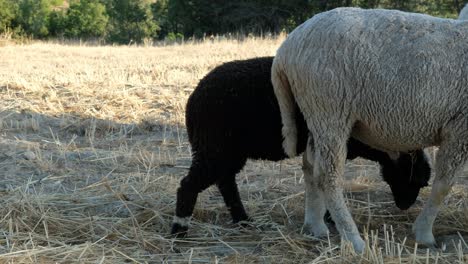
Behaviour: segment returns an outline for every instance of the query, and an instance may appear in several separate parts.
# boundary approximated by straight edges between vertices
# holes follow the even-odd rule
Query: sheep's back
[[[266,57],[247,60],[229,62],[215,68],[202,79],[188,100],[186,111],[186,123],[190,142],[194,151],[217,158],[221,156],[228,157],[244,157],[256,159],[280,160],[286,157],[282,148],[281,119],[278,105],[271,82],[271,71],[272,57]],[[302,141],[306,141],[306,136],[302,136]]]
[[[435,18],[430,16],[390,10],[364,10],[352,8],[340,8],[315,16],[294,30],[280,48],[277,54],[277,61],[283,64],[283,68],[291,82],[291,88],[296,95],[297,103],[305,109],[312,105],[313,111],[326,113],[331,111],[338,112],[349,118],[358,120],[359,133],[352,133],[356,138],[368,144],[376,146],[378,142],[385,142],[381,149],[410,147],[418,148],[435,143],[448,120],[461,113],[467,114],[466,104],[468,97],[467,83],[468,71],[466,64],[468,60],[468,22]],[[303,113],[307,117],[310,113]]]

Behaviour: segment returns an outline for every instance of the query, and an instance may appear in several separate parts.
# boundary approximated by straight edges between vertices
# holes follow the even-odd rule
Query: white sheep
[[[313,233],[317,236],[324,235],[329,231],[323,221],[324,208],[329,210],[343,239],[351,241],[356,251],[362,252],[365,244],[345,204],[341,188],[337,183],[337,178],[342,177],[346,154],[346,142],[350,135],[364,143],[377,149],[388,152],[407,151],[436,145],[440,146],[437,156],[436,173],[430,197],[414,224],[413,229],[417,242],[430,246],[436,245],[432,230],[433,223],[442,204],[454,181],[454,176],[461,171],[468,158],[468,21],[436,18],[426,15],[389,10],[365,10],[354,8],[339,8],[315,16],[298,27],[291,33],[278,50],[272,68],[272,80],[281,111],[285,152],[291,156],[295,156],[296,136],[294,105],[296,101],[304,116],[314,139],[314,149],[308,147],[306,151],[314,167],[313,181],[317,195],[314,200],[315,222]]]

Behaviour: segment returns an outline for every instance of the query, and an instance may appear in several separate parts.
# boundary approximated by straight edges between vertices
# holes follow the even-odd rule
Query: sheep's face
[[[421,183],[416,183],[409,181],[411,182],[395,182],[394,184],[390,184],[391,189],[393,194],[395,203],[398,208],[402,210],[406,210],[414,204],[419,194],[420,189],[428,185],[427,184]]]
[[[419,194],[420,189],[428,185],[431,170],[425,154],[421,149],[411,154],[406,153],[402,153],[396,161],[391,165],[383,166],[382,173],[385,180],[391,188],[396,206],[402,210],[405,210],[414,204]]]

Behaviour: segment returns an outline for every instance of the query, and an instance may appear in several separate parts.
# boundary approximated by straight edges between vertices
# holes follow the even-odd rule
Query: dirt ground
[[[303,218],[303,178],[299,158],[280,162],[250,161],[237,178],[242,199],[253,221],[245,226],[231,224],[229,214],[216,188],[210,188],[199,197],[188,238],[176,240],[169,235],[175,204],[175,192],[181,178],[185,176],[192,159],[184,125],[184,110],[186,99],[197,83],[209,70],[225,61],[273,54],[282,39],[249,39],[242,42],[231,40],[216,40],[212,42],[162,47],[104,47],[66,46],[50,43],[1,47],[0,52],[0,194],[0,263],[317,263],[468,263],[468,168],[459,178],[434,226],[434,233],[444,250],[430,250],[415,246],[411,225],[429,194],[429,187],[423,190],[415,205],[406,211],[401,211],[394,205],[390,190],[380,179],[378,165],[361,159],[348,162],[344,180],[348,205],[359,228],[368,243],[368,247],[363,255],[355,255],[347,245],[341,245],[336,230],[326,239],[317,239],[301,234]],[[428,150],[432,157],[435,150]]]

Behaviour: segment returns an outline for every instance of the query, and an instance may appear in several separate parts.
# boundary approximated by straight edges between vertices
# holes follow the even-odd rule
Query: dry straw
[[[406,212],[400,211],[394,206],[389,189],[379,178],[377,165],[360,159],[347,165],[345,185],[348,204],[368,244],[363,256],[355,255],[346,244],[341,245],[335,231],[326,239],[316,239],[301,234],[303,207],[303,178],[298,158],[277,163],[262,161],[251,161],[237,177],[243,201],[254,221],[242,227],[231,224],[229,215],[217,190],[212,187],[200,196],[188,238],[181,240],[172,239],[168,234],[175,204],[175,192],[190,163],[190,150],[184,126],[184,109],[187,98],[200,78],[215,66],[227,61],[274,54],[282,38],[249,38],[242,41],[218,39],[205,42],[162,47],[95,47],[37,43],[29,45],[7,45],[0,48],[0,196],[0,263],[9,263],[338,263],[467,263],[468,214],[466,178],[461,177],[435,224],[435,235],[445,243],[446,251],[435,252],[416,246],[411,233],[411,224],[422,207],[422,200],[428,197],[429,190],[424,190],[415,206]]]

